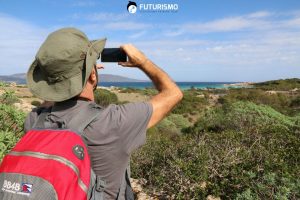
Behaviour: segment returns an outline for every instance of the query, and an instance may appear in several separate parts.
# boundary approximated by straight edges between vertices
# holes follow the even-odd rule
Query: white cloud
[[[76,19],[76,20],[80,19],[84,19],[84,20],[93,22],[98,21],[119,21],[127,19],[129,16],[129,14],[127,13],[120,13],[122,14],[107,12],[98,12],[100,13],[96,13],[84,14],[76,13],[71,16],[72,19]]]
[[[289,20],[286,21],[286,26],[293,28],[300,28],[300,17],[299,17]]]
[[[200,33],[200,34],[204,33],[225,32],[230,32],[247,30],[260,29],[265,29],[271,26],[270,22],[263,20],[239,16],[237,17],[230,17],[202,23],[191,23],[183,24],[182,26],[181,33]]]
[[[147,31],[142,31],[135,33],[128,36],[130,39],[135,39],[139,38],[147,33]]]
[[[89,7],[94,6],[98,4],[96,1],[86,0],[76,0],[78,1],[74,1],[71,5],[77,7]]]
[[[178,30],[174,30],[172,31],[168,30],[164,32],[164,35],[168,37],[173,37],[181,35],[184,33],[184,30],[180,29],[176,29]]]
[[[33,25],[26,22],[4,14],[0,14],[0,25],[1,29],[0,34],[0,74],[9,74],[23,72],[27,71],[30,64],[33,60],[36,53],[40,45],[45,38],[48,31]]]
[[[273,15],[274,15],[274,13],[266,11],[260,11],[252,13],[251,13],[247,16],[250,18],[262,18],[269,17]]]
[[[250,13],[245,15],[226,17],[210,21],[202,22],[184,23],[175,25],[176,28],[174,30],[174,25],[172,25],[172,31],[166,31],[165,34],[167,36],[179,36],[185,34],[206,34],[211,33],[230,32],[253,31],[257,31],[262,30],[267,31],[279,29],[287,29],[285,28],[293,29],[300,28],[300,17],[298,12],[277,13],[265,11],[257,11],[259,12]]]
[[[126,22],[128,21],[124,22],[114,22],[103,24],[103,28],[105,28],[111,30],[142,30],[140,29],[144,30],[152,27],[152,25],[144,23],[134,22],[130,21]]]
[[[205,80],[212,77],[216,74],[217,80],[253,80],[277,78],[281,76],[300,76],[300,16],[295,14],[278,15],[267,11],[258,11],[258,12],[237,16],[227,17],[204,22],[177,24],[155,24],[155,25],[142,22],[126,21],[121,14],[116,22],[108,19],[113,14],[103,13],[98,15],[100,23],[96,21],[88,21],[79,28],[88,32],[92,30],[104,30],[113,33],[123,30],[121,38],[108,41],[110,46],[117,46],[124,43],[128,38],[148,56],[161,66],[177,80]],[[0,25],[2,29],[0,33],[0,74],[7,74],[26,71],[42,41],[50,31],[46,30],[10,16],[0,15]],[[219,37],[206,37],[202,39],[201,34],[209,34],[212,33],[220,33]],[[117,71],[134,77],[136,73],[118,69]],[[105,73],[115,73],[115,68],[108,69]],[[228,37],[222,37],[225,33]]]

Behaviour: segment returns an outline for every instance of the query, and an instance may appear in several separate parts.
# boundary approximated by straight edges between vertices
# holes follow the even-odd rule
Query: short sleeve
[[[140,102],[136,103],[129,103],[117,106],[117,117],[117,130],[120,140],[121,144],[125,149],[125,151],[129,154],[136,149],[145,143],[146,137],[147,126],[149,122],[152,115],[152,104],[149,102]]]

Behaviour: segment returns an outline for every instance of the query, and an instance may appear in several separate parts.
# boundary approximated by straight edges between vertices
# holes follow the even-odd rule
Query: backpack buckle
[[[99,176],[97,176],[96,181],[96,191],[101,192],[103,192],[105,188],[106,184],[106,181],[104,180]]]

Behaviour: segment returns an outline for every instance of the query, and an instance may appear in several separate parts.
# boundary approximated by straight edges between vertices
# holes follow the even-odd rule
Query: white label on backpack
[[[32,184],[24,183],[20,184],[20,183],[13,182],[6,180],[5,179],[2,187],[2,191],[10,193],[22,195],[26,195],[29,196],[31,194],[32,190]]]

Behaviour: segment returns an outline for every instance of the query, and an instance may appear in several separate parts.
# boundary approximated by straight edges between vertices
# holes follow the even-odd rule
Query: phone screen
[[[125,62],[127,61],[127,57],[126,53],[119,48],[104,48],[101,54],[101,62]]]

